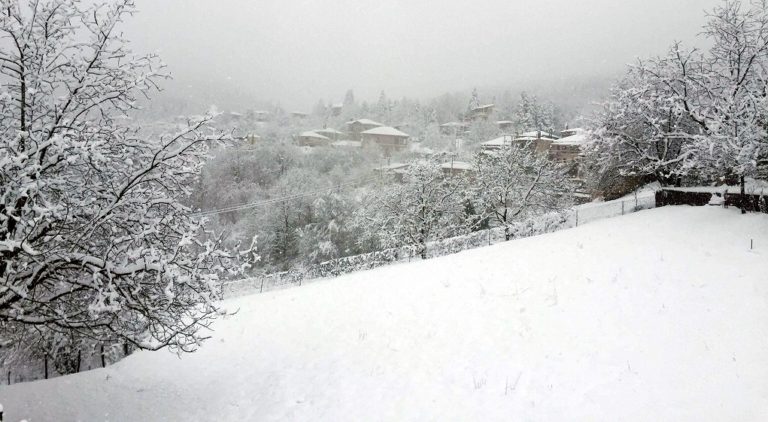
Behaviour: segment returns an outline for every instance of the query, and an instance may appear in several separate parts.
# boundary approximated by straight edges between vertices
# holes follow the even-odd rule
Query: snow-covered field
[[[428,261],[386,267],[292,289],[237,299],[227,303],[238,314],[218,323],[212,339],[197,353],[179,358],[167,352],[138,353],[112,367],[46,381],[2,387],[0,397],[8,420],[46,421],[265,420],[358,421],[393,420],[762,421],[768,420],[768,217],[715,208],[666,207],[588,224],[579,228],[475,250]]]

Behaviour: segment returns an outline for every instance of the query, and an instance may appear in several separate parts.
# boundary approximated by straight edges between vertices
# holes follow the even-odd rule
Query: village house
[[[256,122],[265,122],[269,121],[270,117],[270,113],[268,111],[258,110],[257,111],[253,111],[253,116]]]
[[[361,132],[361,138],[363,146],[371,146],[375,145],[382,148],[385,152],[390,153],[395,150],[402,150],[408,147],[408,143],[409,135],[394,128],[382,126],[384,127],[377,127]]]
[[[467,174],[476,172],[474,166],[470,163],[465,162],[461,161],[456,161],[453,160],[440,164],[441,169],[445,175],[453,176]]]
[[[302,132],[298,137],[298,145],[301,146],[315,147],[318,146],[326,146],[330,145],[331,141],[328,137],[324,136],[313,131]]]
[[[504,132],[508,132],[514,128],[514,123],[513,121],[505,120],[501,120],[496,122],[497,125],[500,130]]]
[[[546,132],[538,131],[533,132],[527,132],[518,136],[508,135],[504,135],[495,139],[482,143],[480,146],[482,151],[493,151],[508,147],[514,144],[519,145],[528,145],[538,153],[548,153],[552,143],[558,139],[556,136]]]
[[[348,137],[352,140],[359,141],[363,140],[361,134],[365,131],[384,126],[383,124],[374,121],[369,119],[358,119],[346,123]]]
[[[550,147],[549,154],[549,158],[553,161],[563,164],[572,164],[569,170],[569,174],[574,177],[581,177],[580,165],[579,161],[582,153],[582,149],[588,141],[588,137],[586,133],[583,129],[573,129],[561,132],[564,135],[569,135],[553,142]]]
[[[481,143],[480,147],[482,151],[497,151],[511,146],[514,140],[514,136],[510,135],[503,135],[503,136]]]
[[[410,167],[410,164],[397,162],[395,163],[389,163],[385,166],[379,167],[373,170],[380,175],[391,175],[396,182],[401,182],[404,180],[404,176]]]
[[[308,117],[310,115],[307,113],[298,111],[294,111],[290,113],[292,118],[300,120],[302,120]]]
[[[527,132],[515,138],[515,142],[519,144],[529,144],[537,153],[545,154],[549,152],[551,144],[556,141],[559,137],[550,133],[542,131],[535,131],[531,132]]]
[[[464,134],[468,130],[469,126],[467,123],[461,122],[457,122],[453,121],[455,122],[450,122],[439,125],[440,134],[448,136],[456,136]]]
[[[315,130],[314,132],[328,138],[332,141],[337,141],[343,138],[345,134],[342,132],[332,128],[322,128],[324,129]]]
[[[482,105],[471,109],[468,114],[467,119],[472,121],[481,120],[487,120],[488,118],[493,112],[495,105],[493,104],[485,104],[487,105]]]

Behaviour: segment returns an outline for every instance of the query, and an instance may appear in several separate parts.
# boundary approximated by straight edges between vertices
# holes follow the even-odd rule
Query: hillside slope
[[[575,229],[484,248],[442,258],[362,272],[298,288],[242,298],[227,303],[238,314],[218,323],[212,339],[197,353],[179,358],[167,352],[140,352],[111,367],[52,380],[0,387],[0,399],[9,421],[129,420],[556,420],[761,421],[768,415],[768,215],[738,215],[738,211],[708,208],[668,207],[592,223]]]

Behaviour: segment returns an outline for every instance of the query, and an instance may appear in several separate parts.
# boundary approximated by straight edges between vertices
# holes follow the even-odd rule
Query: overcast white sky
[[[522,81],[615,74],[636,57],[662,53],[674,39],[693,42],[705,19],[704,14],[720,0],[261,0],[135,0],[141,11],[126,28],[136,51],[159,51],[179,84],[189,90],[240,94],[279,102],[287,107],[309,109],[317,100],[340,101],[348,88],[353,88],[358,99],[375,100],[382,89],[391,97],[426,97],[479,86],[514,86]]]

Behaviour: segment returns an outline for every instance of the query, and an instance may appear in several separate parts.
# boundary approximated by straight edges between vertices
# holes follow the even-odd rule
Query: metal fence
[[[427,243],[426,257],[430,259],[503,242],[557,231],[578,226],[597,220],[614,217],[646,209],[650,209],[656,206],[654,193],[650,193],[606,202],[584,204],[563,212],[547,214],[508,225],[475,232],[462,236]],[[229,298],[295,287],[321,279],[330,278],[363,270],[368,270],[396,263],[408,262],[415,259],[421,259],[415,247],[407,246],[402,248],[390,249],[336,259],[320,263],[309,267],[227,282],[222,285],[222,297]]]

